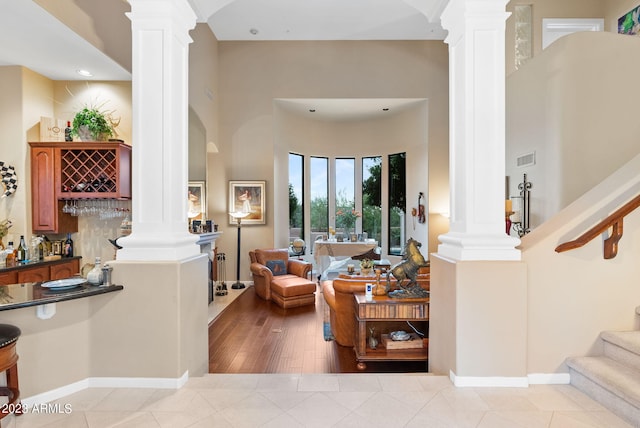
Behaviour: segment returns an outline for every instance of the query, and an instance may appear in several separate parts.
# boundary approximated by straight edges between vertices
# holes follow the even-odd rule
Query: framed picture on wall
[[[266,181],[229,181],[229,212],[249,212],[249,215],[242,219],[242,225],[261,224],[265,224],[265,202],[266,196],[265,189]],[[229,224],[235,224],[238,222],[229,215]]]
[[[640,6],[638,6],[618,19],[618,34],[637,35],[640,33]]]
[[[190,225],[194,220],[198,221],[202,221],[206,219],[206,189],[204,181],[190,181],[188,184],[188,218]]]

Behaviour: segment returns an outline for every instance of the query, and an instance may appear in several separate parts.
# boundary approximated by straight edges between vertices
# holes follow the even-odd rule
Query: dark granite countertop
[[[24,263],[18,263],[12,266],[4,266],[0,267],[0,273],[27,268],[37,267],[42,266],[50,265],[67,262],[74,259],[82,259],[81,255],[68,258],[63,258],[55,260],[46,261],[42,260],[38,261],[31,261]]]
[[[0,286],[0,311],[29,307],[59,302],[76,299],[118,291],[124,288],[122,285],[98,286],[92,286],[87,283],[81,284],[73,288],[62,289],[58,290],[42,287],[40,282],[29,282],[27,283],[22,283]]]

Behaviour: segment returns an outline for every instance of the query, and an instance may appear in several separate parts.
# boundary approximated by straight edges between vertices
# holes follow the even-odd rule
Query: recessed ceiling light
[[[389,111],[389,108],[383,108],[382,110],[386,112],[387,111]]]
[[[316,109],[309,109],[309,112],[313,113],[316,112]]]
[[[257,35],[259,31],[257,29],[253,28],[252,28],[248,31],[253,35]]]
[[[93,77],[93,75],[90,71],[83,69],[79,69],[75,71],[80,75],[86,77]]]

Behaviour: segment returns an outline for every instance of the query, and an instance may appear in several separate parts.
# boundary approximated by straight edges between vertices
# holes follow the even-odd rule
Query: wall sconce
[[[530,225],[529,221],[530,215],[530,190],[532,186],[532,183],[527,181],[527,176],[524,174],[523,182],[518,185],[520,192],[520,196],[510,196],[512,208],[511,214],[509,217],[513,229],[517,232],[519,237],[521,237],[530,232]],[[510,227],[507,231],[507,234],[510,234]]]

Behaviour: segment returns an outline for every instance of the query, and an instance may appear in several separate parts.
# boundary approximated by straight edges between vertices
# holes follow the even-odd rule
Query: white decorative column
[[[450,232],[441,236],[437,254],[431,257],[431,276],[429,350],[429,372],[449,375],[455,386],[527,386],[527,304],[526,267],[516,246],[521,241],[506,234],[504,221],[505,165],[505,22],[508,15],[505,10],[507,0],[450,0],[440,19],[448,32],[450,79],[450,171],[451,215]]]
[[[188,46],[192,41],[188,33],[196,25],[196,16],[186,0],[129,0],[131,11],[128,15],[132,23],[132,98],[133,102],[132,183],[132,234],[119,240],[123,248],[117,252],[117,260],[154,261],[182,260],[200,254],[199,248],[196,244],[198,237],[188,232],[187,216],[188,152]]]
[[[441,243],[438,248],[438,254],[453,260],[520,260],[520,251],[515,248],[521,241],[506,234],[504,220],[505,176],[505,22],[508,15],[505,9],[508,0],[450,0],[441,17],[442,26],[449,32],[445,42],[449,44],[450,126],[450,181],[451,203],[450,232],[439,237]]]

